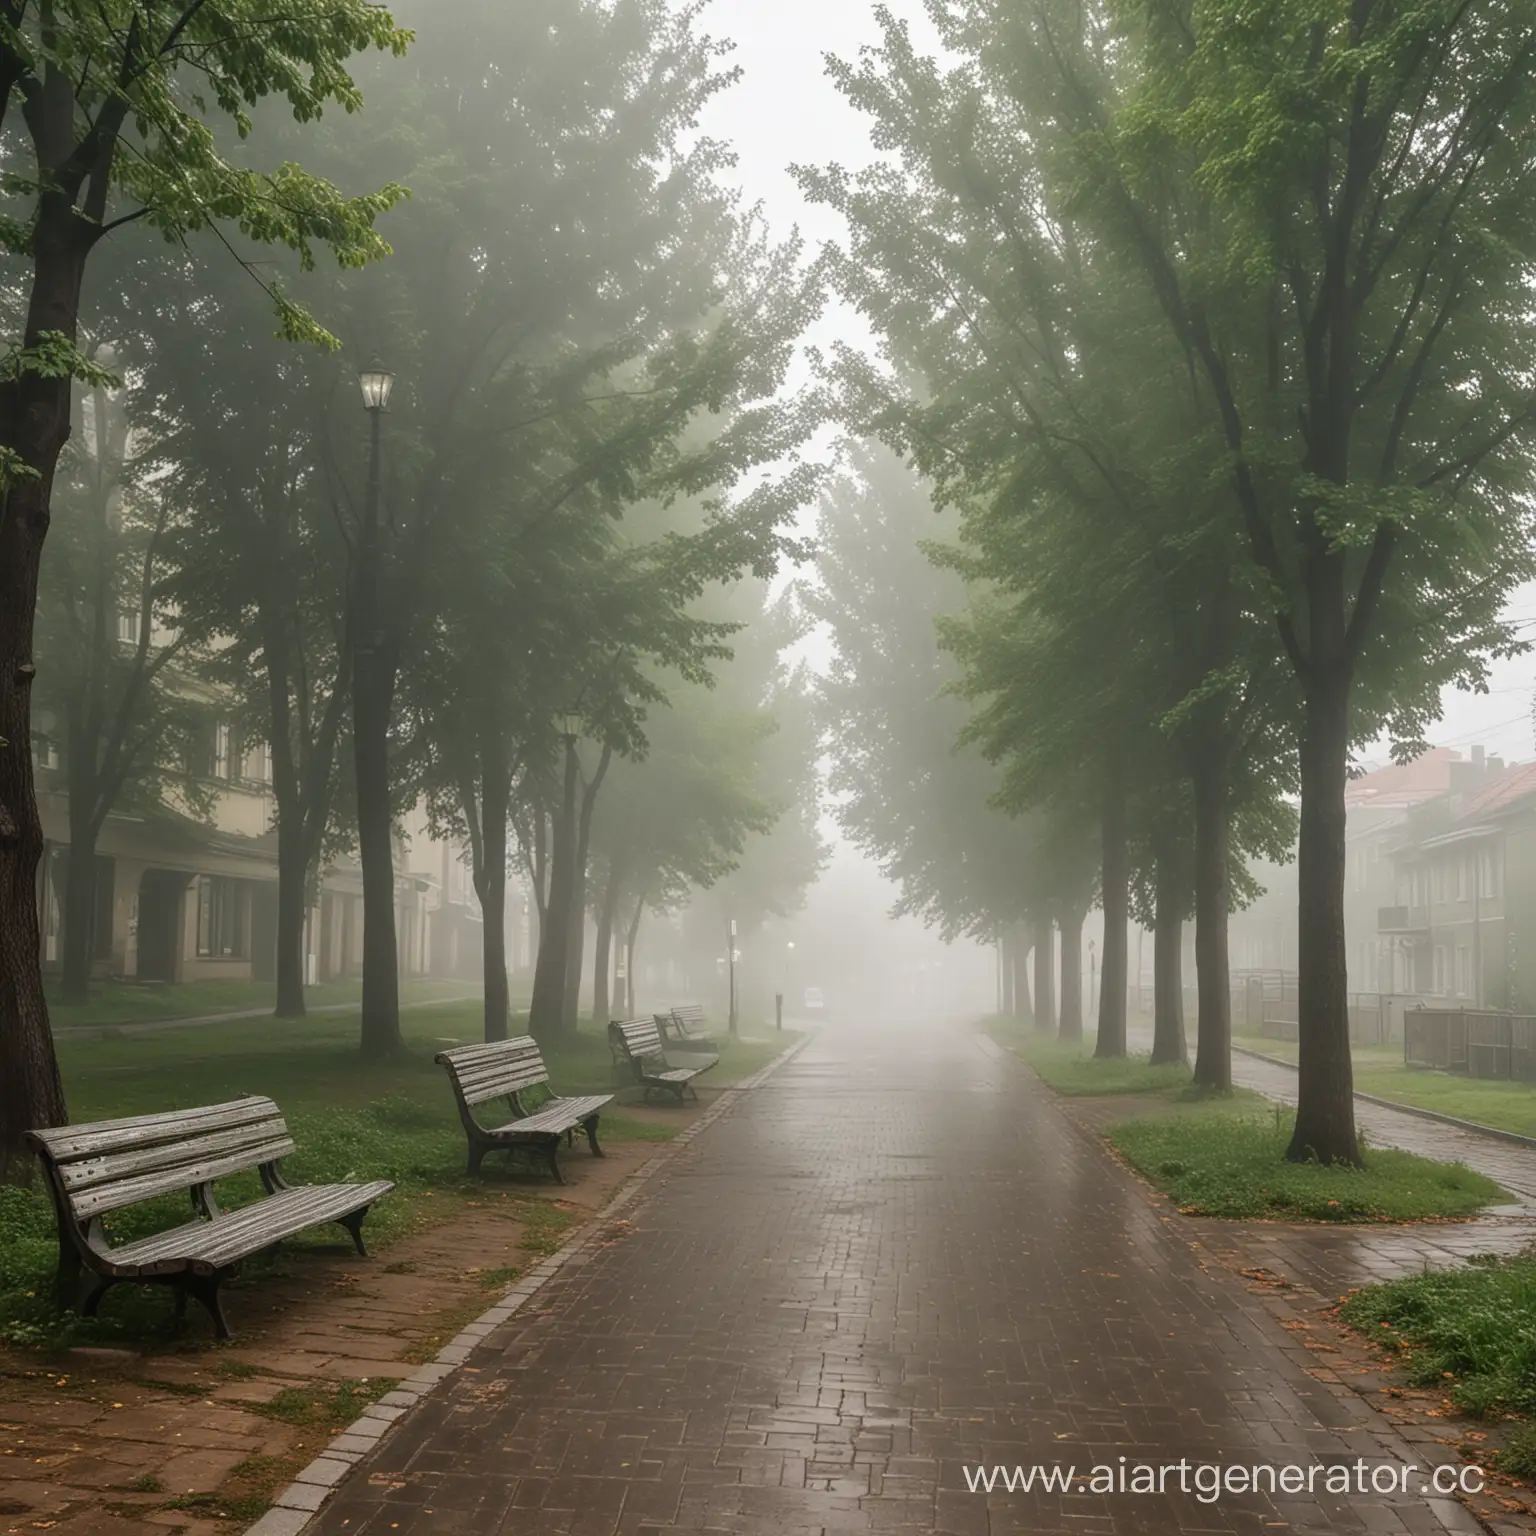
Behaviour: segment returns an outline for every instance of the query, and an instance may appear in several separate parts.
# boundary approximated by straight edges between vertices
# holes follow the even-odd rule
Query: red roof
[[[1368,773],[1346,784],[1345,799],[1347,805],[1355,806],[1408,807],[1445,793],[1450,789],[1451,764],[1462,761],[1462,755],[1453,748],[1435,747],[1407,764],[1393,765]]]
[[[1507,810],[1536,792],[1536,762],[1512,766],[1486,783],[1463,804],[1457,819],[1464,822],[1473,821]]]

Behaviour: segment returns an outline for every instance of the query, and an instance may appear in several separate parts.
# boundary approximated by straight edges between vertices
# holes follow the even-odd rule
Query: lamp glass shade
[[[563,736],[574,738],[580,735],[581,721],[580,714],[573,712],[566,712],[562,717]]]
[[[359,374],[359,383],[365,407],[369,412],[386,409],[390,397],[394,375],[376,360]]]

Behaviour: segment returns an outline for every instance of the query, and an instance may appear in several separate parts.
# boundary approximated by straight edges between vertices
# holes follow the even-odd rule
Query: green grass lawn
[[[293,1183],[388,1177],[399,1187],[368,1216],[369,1250],[380,1251],[404,1232],[445,1217],[489,1188],[508,1194],[540,1251],[552,1251],[570,1215],[543,1197],[556,1187],[528,1161],[492,1157],[478,1182],[464,1177],[465,1142],[444,1070],[431,1061],[436,1050],[481,1037],[481,1005],[474,1000],[403,1012],[404,1051],[391,1062],[365,1062],[359,1057],[356,1013],[315,1015],[301,1021],[258,1019],[135,1035],[62,1037],[57,1046],[72,1121],[77,1123],[220,1102],[252,1093],[270,1095],[284,1112],[299,1150],[283,1166]],[[40,1189],[0,1189],[0,1342],[53,1343],[151,1336],[164,1331],[170,1307],[163,1289],[131,1286],[114,1288],[95,1323],[56,1313],[49,1294],[56,1253],[52,1208]],[[545,1055],[555,1090],[564,1095],[615,1091],[606,1038],[589,1027]],[[723,1085],[757,1071],[796,1038],[767,1029],[725,1047],[706,1084]],[[110,1223],[115,1241],[145,1235],[186,1219],[186,1199],[179,1195],[117,1213]],[[666,1140],[674,1128],[625,1116],[622,1101],[638,1102],[637,1091],[628,1088],[600,1123],[603,1140]],[[220,1183],[220,1202],[231,1208],[261,1192],[252,1174]],[[337,1241],[335,1232],[323,1231],[296,1238],[288,1247]]]
[[[275,1002],[275,985],[270,982],[208,980],[179,983],[94,982],[89,999],[83,1003],[66,1003],[58,996],[56,983],[49,983],[48,994],[49,1017],[56,1028],[106,1026],[180,1019],[272,1008]],[[407,1003],[460,996],[477,989],[469,982],[445,980],[413,980],[402,983],[401,999]],[[361,982],[351,979],[306,988],[306,1006],[315,1009],[358,1002]]]
[[[1051,1088],[1067,1096],[1100,1096],[1166,1092],[1187,1087],[1191,1082],[1188,1065],[1151,1065],[1144,1053],[1103,1060],[1094,1059],[1092,1037],[1079,1044],[1064,1042],[1010,1016],[994,1016],[984,1024],[990,1036],[1025,1059]]]
[[[1400,1352],[1402,1367],[1411,1385],[1447,1388],[1457,1408],[1480,1417],[1536,1416],[1536,1255],[1505,1257],[1485,1255],[1458,1269],[1427,1272],[1355,1291],[1339,1310],[1343,1320],[1376,1342]],[[1536,1425],[1526,1425],[1515,1433],[1498,1459],[1499,1469],[1521,1477],[1536,1477]]]
[[[1507,1202],[1512,1198],[1492,1181],[1460,1164],[1442,1163],[1393,1149],[1367,1149],[1365,1169],[1287,1163],[1283,1155],[1291,1134],[1294,1114],[1275,1105],[1263,1115],[1240,1103],[1173,1116],[1130,1120],[1110,1128],[1109,1139],[1128,1161],[1174,1200],[1184,1213],[1234,1219],[1279,1219],[1339,1222],[1411,1221],[1433,1217],[1470,1216],[1487,1205]]]
[[[1514,1082],[1469,1078],[1403,1064],[1401,1044],[1353,1048],[1355,1089],[1403,1105],[1428,1109],[1472,1122],[1536,1138],[1536,1086]],[[1250,1043],[1255,1050],[1293,1063],[1297,1058],[1296,1043],[1266,1040]]]

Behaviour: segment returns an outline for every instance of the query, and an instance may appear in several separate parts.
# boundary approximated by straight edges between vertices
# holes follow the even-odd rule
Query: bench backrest
[[[57,1199],[78,1222],[86,1223],[107,1213],[167,1193],[192,1189],[226,1176],[277,1162],[295,1149],[278,1107],[269,1098],[253,1096],[219,1105],[29,1132],[26,1139],[42,1160]]]
[[[700,1004],[684,1004],[672,1008],[671,1016],[686,1033],[694,1026],[702,1026],[705,1020],[704,1009]]]
[[[523,1090],[549,1082],[549,1074],[533,1036],[523,1035],[496,1042],[463,1046],[437,1053],[433,1059],[447,1069],[460,1102],[466,1107],[496,1098],[511,1097]]]
[[[623,1021],[613,1021],[609,1028],[610,1038],[620,1045],[627,1056],[636,1061],[663,1054],[663,1046],[657,1026],[653,1017]]]

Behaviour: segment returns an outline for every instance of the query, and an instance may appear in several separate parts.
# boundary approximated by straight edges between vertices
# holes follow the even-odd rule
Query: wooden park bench
[[[214,1106],[29,1132],[25,1139],[40,1158],[57,1213],[60,1256],[58,1278],[61,1297],[93,1317],[106,1290],[120,1281],[174,1286],[178,1318],[190,1294],[208,1311],[219,1339],[232,1337],[219,1300],[219,1287],[241,1261],[309,1228],[336,1222],[347,1229],[359,1253],[366,1256],[360,1226],[370,1206],[394,1187],[389,1181],[291,1187],[282,1179],[278,1162],[296,1150],[280,1112],[270,1099],[253,1096]],[[161,1232],[113,1246],[103,1223],[109,1214],[169,1193],[189,1192],[196,1219]],[[259,1173],[265,1196],[229,1212],[219,1209],[213,1186],[216,1180],[254,1169]]]
[[[476,1174],[485,1155],[493,1151],[532,1151],[542,1155],[556,1180],[565,1183],[556,1155],[562,1135],[570,1146],[578,1126],[585,1132],[593,1156],[603,1157],[597,1135],[600,1110],[611,1102],[612,1094],[571,1098],[551,1097],[541,1105],[529,1106],[523,1098],[532,1089],[549,1086],[550,1076],[532,1036],[518,1036],[497,1042],[463,1046],[437,1053],[434,1059],[447,1069],[469,1145],[468,1172]],[[481,1125],[474,1115],[474,1106],[504,1097],[515,1118],[492,1128]]]
[[[704,1026],[704,1010],[700,1004],[684,1004],[672,1008],[669,1012],[653,1016],[662,1035],[664,1044],[677,1046],[686,1050],[708,1052],[717,1050],[717,1042]]]
[[[716,1064],[717,1058],[707,1058],[702,1063],[676,1067],[668,1061],[655,1019],[635,1019],[627,1021],[613,1021],[609,1027],[610,1050],[616,1067],[629,1074],[644,1088],[647,1100],[657,1091],[672,1092],[680,1103],[685,1096],[697,1097],[692,1081]]]

